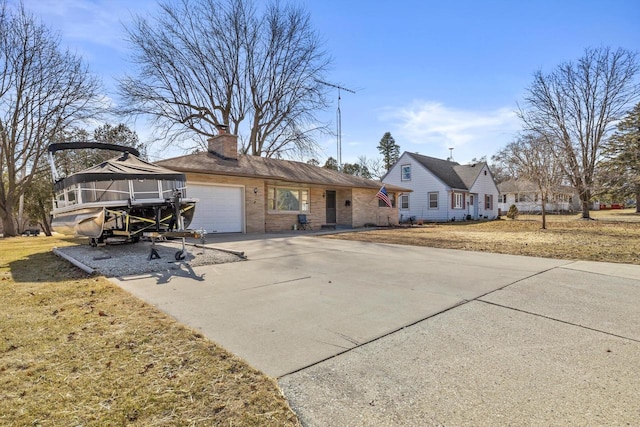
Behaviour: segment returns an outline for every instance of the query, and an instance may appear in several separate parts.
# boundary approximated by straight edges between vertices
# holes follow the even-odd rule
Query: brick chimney
[[[230,159],[237,160],[238,156],[237,137],[236,135],[227,134],[228,125],[215,125],[218,130],[218,134],[208,139],[208,151],[224,159]]]

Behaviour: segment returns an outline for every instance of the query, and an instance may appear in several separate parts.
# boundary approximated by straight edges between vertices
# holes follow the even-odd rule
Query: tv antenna
[[[355,94],[357,92],[342,86],[315,79],[317,82],[334,88],[338,89],[338,105],[336,115],[337,125],[337,157],[338,169],[341,170],[342,168],[341,153],[341,111],[340,107],[341,93],[342,90]]]

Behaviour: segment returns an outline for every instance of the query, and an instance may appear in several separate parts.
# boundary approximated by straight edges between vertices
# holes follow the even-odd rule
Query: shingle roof
[[[458,165],[454,166],[454,169],[463,181],[467,189],[471,189],[476,180],[486,163],[482,162],[466,165]]]
[[[530,192],[537,192],[537,187],[530,181],[525,180],[509,179],[498,184],[498,188],[501,194],[507,193]]]
[[[510,193],[538,192],[539,190],[536,184],[531,181],[523,179],[509,179],[498,184],[498,188],[501,194]],[[575,192],[574,188],[566,185],[557,185],[552,188],[552,192],[558,194],[574,194]]]
[[[350,175],[329,169],[300,162],[245,155],[239,155],[237,160],[223,159],[209,152],[203,152],[159,161],[155,164],[174,170],[182,172],[200,173],[271,179],[311,184],[375,189],[379,189],[382,184],[380,182]],[[412,191],[407,189],[386,184],[387,189],[393,191]]]
[[[457,162],[430,157],[414,153],[407,153],[413,158],[431,172],[448,186],[454,189],[468,190],[472,187],[480,172],[486,163],[480,163],[468,165],[461,165]]]

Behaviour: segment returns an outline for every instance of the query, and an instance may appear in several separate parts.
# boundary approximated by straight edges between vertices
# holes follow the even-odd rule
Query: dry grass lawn
[[[299,422],[280,392],[275,381],[248,366],[241,360],[209,341],[200,334],[181,325],[157,309],[142,302],[101,277],[89,277],[51,253],[51,247],[72,244],[76,242],[44,237],[0,238],[0,425],[14,426],[105,425],[181,425],[213,425],[296,426]]]
[[[591,213],[594,220],[582,220],[579,215],[563,216],[547,216],[547,230],[541,230],[541,216],[522,216],[515,220],[504,219],[495,221],[481,222],[429,224],[407,228],[386,229],[331,235],[326,237],[332,238],[387,243],[510,254],[562,259],[599,261],[621,263],[640,264],[640,215],[631,210],[622,211],[604,211]]]

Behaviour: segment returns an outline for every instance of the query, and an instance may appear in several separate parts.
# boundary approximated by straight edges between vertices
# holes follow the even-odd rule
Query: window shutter
[[[455,192],[452,192],[451,203],[451,207],[452,209],[455,208]]]
[[[462,209],[465,209],[466,198],[466,194],[463,193],[462,196]]]

